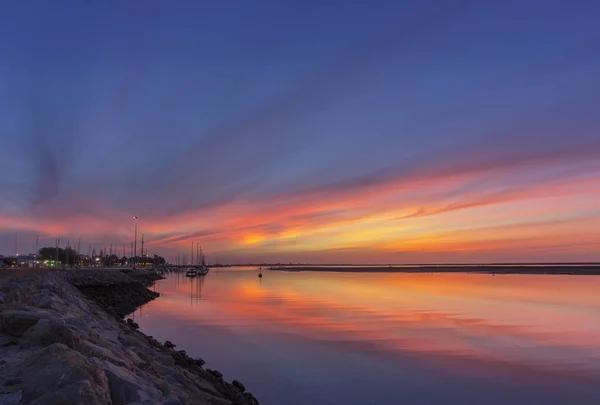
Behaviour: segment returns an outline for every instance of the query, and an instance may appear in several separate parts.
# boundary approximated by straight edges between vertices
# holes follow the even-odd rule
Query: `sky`
[[[600,2],[541,0],[301,1],[284,0],[200,2],[194,1],[96,2],[31,0],[3,5],[0,26],[0,254],[33,253],[38,235],[40,246],[81,242],[82,249],[129,246],[134,237],[134,215],[149,252],[172,258],[199,242],[210,261],[231,262],[386,263],[434,263],[600,261]]]

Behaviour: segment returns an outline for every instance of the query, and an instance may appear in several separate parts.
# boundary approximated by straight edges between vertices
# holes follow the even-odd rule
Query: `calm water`
[[[239,378],[263,405],[351,404],[598,404],[600,398],[600,276],[557,276],[436,274],[295,273],[267,271],[261,281],[254,269],[212,269],[208,276],[194,279],[173,274],[153,287],[163,295],[133,314],[143,331],[163,341],[169,339],[193,356],[202,356],[207,362],[206,367],[219,369],[228,380]]]

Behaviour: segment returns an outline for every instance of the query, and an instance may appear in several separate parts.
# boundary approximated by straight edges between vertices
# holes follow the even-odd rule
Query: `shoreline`
[[[75,404],[98,405],[112,404],[149,405],[258,405],[256,398],[238,381],[226,382],[219,371],[204,368],[205,360],[189,357],[184,350],[177,350],[170,340],[162,343],[138,330],[139,326],[132,320],[123,318],[142,304],[161,296],[146,287],[162,277],[147,270],[122,271],[113,269],[96,269],[91,270],[58,270],[20,273],[16,271],[0,272],[0,400],[1,404],[64,405]]]
[[[409,274],[420,273],[461,273],[478,274],[545,275],[600,275],[600,265],[547,265],[435,265],[413,266],[279,266],[271,267],[267,270],[277,271],[300,272],[341,272],[346,273],[350,272],[357,273],[405,273]]]

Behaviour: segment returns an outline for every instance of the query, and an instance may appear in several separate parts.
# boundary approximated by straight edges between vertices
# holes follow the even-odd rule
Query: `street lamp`
[[[137,251],[137,222],[138,218],[139,217],[135,216],[133,217],[135,222],[134,227],[134,249],[132,261],[133,261],[135,267]]]

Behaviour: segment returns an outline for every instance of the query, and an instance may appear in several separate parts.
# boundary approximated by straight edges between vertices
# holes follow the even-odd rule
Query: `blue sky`
[[[150,1],[142,3],[104,2],[20,2],[5,7],[0,18],[0,137],[3,147],[0,207],[0,251],[12,252],[16,231],[31,245],[34,235],[72,239],[80,236],[94,244],[129,242],[129,217],[140,215],[159,251],[172,252],[184,248],[166,237],[177,234],[180,239],[205,230],[216,211],[228,211],[224,239],[202,241],[227,258],[253,257],[239,241],[245,223],[259,228],[264,238],[251,247],[262,256],[288,258],[290,251],[269,247],[281,236],[269,233],[270,229],[289,229],[285,218],[257,217],[256,210],[274,202],[298,215],[314,215],[316,201],[336,201],[323,212],[346,210],[355,223],[390,211],[390,201],[413,199],[415,190],[393,197],[372,197],[368,211],[352,202],[372,186],[409,183],[416,178],[433,182],[450,173],[477,172],[478,179],[456,184],[449,198],[468,201],[473,194],[549,185],[581,176],[590,177],[586,201],[598,200],[595,162],[600,154],[600,52],[600,5],[592,1],[439,1],[367,2],[339,1],[179,2]],[[294,257],[325,261],[327,253],[301,239],[311,239],[310,232],[300,233]],[[402,261],[404,254],[384,252],[362,242],[356,261],[379,255]],[[580,195],[567,204],[554,202],[544,208],[564,207],[554,218],[571,213]],[[500,253],[491,248],[473,253],[480,261]],[[343,226],[324,215],[316,227]],[[589,223],[596,223],[598,212],[585,210]],[[449,220],[438,217],[439,230]],[[584,252],[591,257],[598,251],[593,247]],[[323,242],[326,250],[336,244]]]

